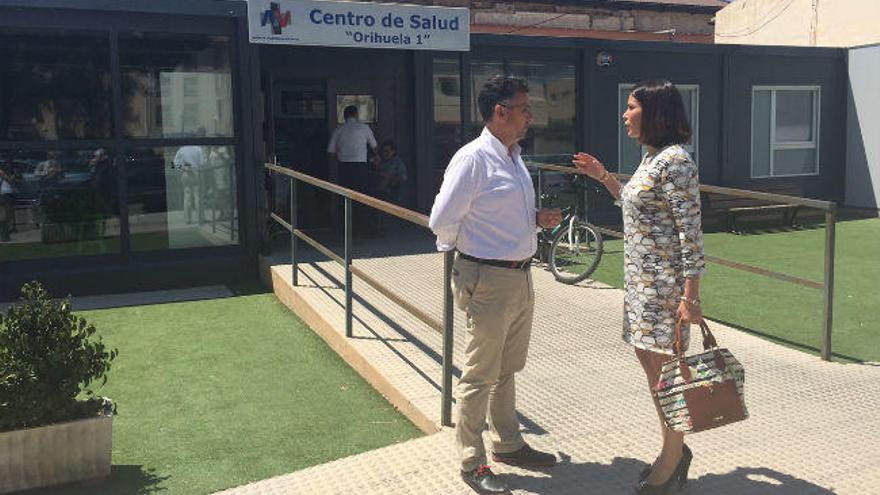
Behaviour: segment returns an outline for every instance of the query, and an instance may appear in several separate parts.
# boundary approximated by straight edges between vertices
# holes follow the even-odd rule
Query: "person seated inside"
[[[396,203],[400,203],[400,192],[407,179],[407,171],[406,166],[402,159],[398,156],[395,143],[391,140],[385,140],[379,148],[379,153],[376,158],[376,162],[379,178],[377,186],[377,192],[380,198],[390,202]]]
[[[63,177],[64,173],[63,169],[59,161],[60,153],[53,151],[49,151],[45,160],[38,163],[35,168],[33,174],[38,179],[40,183],[48,183]]]

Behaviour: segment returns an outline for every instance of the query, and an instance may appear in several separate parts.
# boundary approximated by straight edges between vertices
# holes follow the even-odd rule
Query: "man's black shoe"
[[[495,475],[487,465],[481,465],[476,469],[469,471],[461,471],[461,477],[465,483],[478,493],[483,494],[510,494],[506,484]]]
[[[522,448],[514,452],[506,453],[493,453],[493,459],[494,461],[516,466],[528,468],[542,468],[554,466],[557,462],[556,456],[552,454],[538,451],[525,444]]]

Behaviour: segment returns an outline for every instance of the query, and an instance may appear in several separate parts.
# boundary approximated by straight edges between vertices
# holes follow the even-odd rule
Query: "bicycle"
[[[538,249],[536,256],[540,262],[545,263],[558,282],[574,284],[586,279],[595,271],[601,259],[603,251],[603,237],[595,226],[582,219],[577,205],[562,208],[563,218],[559,225],[552,229],[542,229],[538,235]],[[542,205],[550,204],[558,198],[555,194],[541,194]],[[577,190],[578,181],[576,176],[573,180]]]

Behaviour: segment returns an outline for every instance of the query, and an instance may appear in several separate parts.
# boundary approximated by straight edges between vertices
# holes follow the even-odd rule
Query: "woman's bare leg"
[[[660,421],[662,441],[662,448],[659,457],[655,460],[651,473],[648,478],[649,484],[658,485],[665,483],[672,475],[682,457],[682,453],[684,434],[671,430],[666,427],[662,410],[653,393],[652,398]],[[670,357],[667,355],[636,348],[635,352],[645,372],[649,385],[649,390],[653,389],[658,380],[662,364]]]

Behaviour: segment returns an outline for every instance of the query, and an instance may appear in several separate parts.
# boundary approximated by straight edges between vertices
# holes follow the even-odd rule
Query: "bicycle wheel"
[[[565,228],[560,229],[554,238],[550,249],[549,266],[555,278],[562,283],[573,284],[581,281],[589,277],[597,267],[602,255],[603,247],[602,235],[589,224],[574,217]]]

